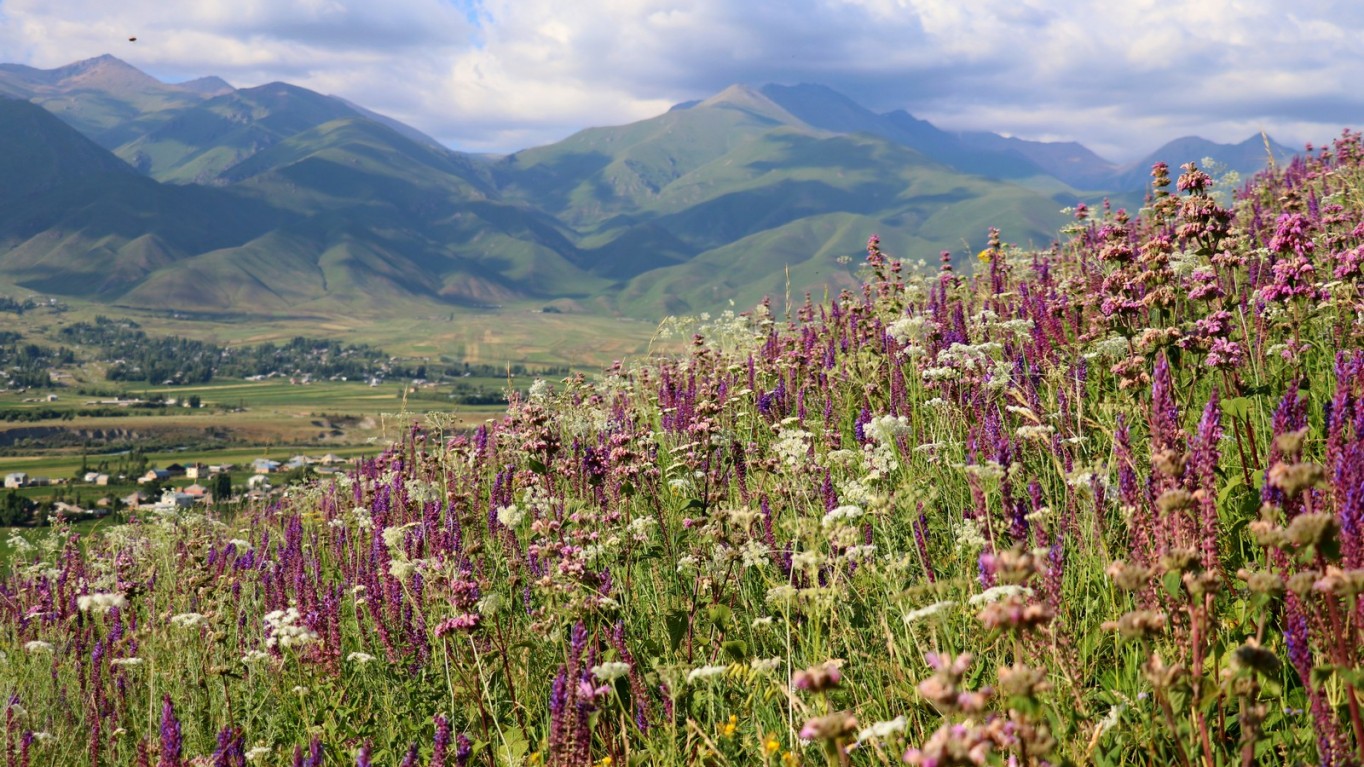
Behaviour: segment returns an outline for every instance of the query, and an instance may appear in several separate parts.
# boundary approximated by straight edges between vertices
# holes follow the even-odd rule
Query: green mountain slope
[[[0,187],[0,199],[27,197],[64,184],[86,179],[137,175],[134,170],[76,131],[61,124],[45,109],[27,101],[0,98],[0,176],[6,180]]]
[[[486,168],[459,155],[422,144],[370,120],[350,118],[330,122],[298,134],[227,170],[219,179],[240,192],[303,214],[325,219],[324,213],[347,222],[347,242],[367,242],[374,252],[408,261],[429,275],[422,287],[410,289],[449,300],[482,303],[525,297],[584,296],[607,285],[607,281],[590,277],[575,263],[580,260],[571,232],[550,215],[520,203],[503,201],[489,179]],[[337,244],[332,230],[316,229],[323,245]]]
[[[349,116],[297,131],[235,164],[214,185],[162,184],[147,178],[32,103],[0,102],[0,168],[27,185],[10,187],[20,198],[7,207],[0,223],[0,276],[32,289],[132,306],[268,314],[304,311],[399,311],[414,299],[479,305],[523,298],[588,297],[610,284],[580,269],[572,233],[551,216],[522,204],[499,201],[483,163],[413,140],[344,107]],[[281,134],[326,116],[331,101],[284,89],[271,110],[262,110],[260,123]],[[204,156],[185,153],[191,163]]]
[[[943,248],[961,253],[965,240],[982,241],[989,225],[1002,225],[1012,240],[1047,242],[1060,222],[1057,199],[1020,186],[963,174],[889,138],[867,131],[844,133],[815,128],[760,91],[735,86],[708,100],[633,125],[584,131],[557,144],[512,155],[493,168],[504,192],[552,211],[582,234],[583,263],[592,273],[620,281],[615,306],[626,313],[642,315],[717,308],[731,299],[745,304],[787,290],[788,273],[795,291],[837,289],[853,282],[835,258],[858,255],[870,234],[878,232],[891,252],[904,257],[933,259]],[[1068,189],[1053,179],[1056,191]]]
[[[849,271],[873,232],[893,258],[934,260],[943,249],[968,262],[993,225],[1013,242],[1046,244],[1062,220],[1058,210],[1083,196],[1069,183],[1116,177],[1117,170],[1079,145],[1043,144],[985,134],[950,134],[900,111],[879,115],[820,85],[736,87],[630,125],[587,129],[555,144],[492,159],[461,154],[400,123],[339,99],[280,82],[238,90],[213,77],[170,86],[107,55],[50,71],[0,64],[0,94],[23,100],[0,102],[0,171],[10,181],[0,196],[0,280],[47,292],[128,306],[263,315],[404,313],[414,306],[479,306],[531,300],[643,317],[751,304],[766,295],[821,293],[856,284]],[[1189,151],[1205,145],[1187,141],[1161,151]]]
[[[279,224],[281,216],[270,206],[211,188],[168,188],[142,176],[40,107],[25,102],[0,100],[0,172],[13,181],[0,194],[4,210],[0,220],[0,273],[17,283],[36,290],[59,294],[114,299],[158,269],[166,268],[188,255],[239,244]]]
[[[690,109],[671,111],[658,117],[624,126],[586,129],[556,144],[514,153],[492,167],[505,196],[526,201],[556,215],[572,226],[588,228],[612,215],[633,211],[655,199],[666,187],[691,172],[751,142],[773,128],[799,126],[814,132],[769,100],[752,90],[736,85]]]
[[[166,121],[183,109],[190,108],[231,86],[217,78],[177,85],[162,83],[109,54],[51,70],[42,70],[16,64],[0,64],[0,94],[39,104],[105,148],[114,148]]]
[[[304,208],[319,205],[326,207],[357,202],[419,208],[422,196],[446,195],[464,199],[483,199],[494,193],[485,170],[463,156],[414,141],[385,126],[363,118],[343,117],[302,130],[219,173],[216,180],[222,184],[263,183],[262,177],[292,168],[290,175],[297,177],[307,175],[299,166],[303,164],[329,164],[337,168],[331,178],[293,178],[286,182],[316,192],[316,196],[286,202]]]
[[[180,183],[213,181],[220,173],[257,153],[292,136],[330,121],[357,116],[356,112],[338,100],[284,83],[272,83],[255,88],[244,89],[210,99],[183,111],[154,130],[118,147],[114,153],[158,180]]]

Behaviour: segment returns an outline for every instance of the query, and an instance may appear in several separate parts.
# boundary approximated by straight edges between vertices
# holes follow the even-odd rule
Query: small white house
[[[4,483],[4,488],[17,488],[24,487],[28,482],[28,474],[21,472],[13,472],[5,476]]]
[[[309,466],[315,463],[314,459],[305,455],[296,455],[290,459],[284,464],[284,468],[289,470],[301,468]]]
[[[138,483],[143,484],[155,481],[164,481],[168,479],[172,476],[170,472],[163,469],[152,469],[137,479]]]
[[[192,507],[196,501],[194,497],[181,492],[166,490],[159,501],[152,505],[153,511],[162,512],[170,512]]]
[[[256,474],[267,474],[279,471],[281,465],[280,462],[265,458],[257,458],[252,463],[253,469]]]

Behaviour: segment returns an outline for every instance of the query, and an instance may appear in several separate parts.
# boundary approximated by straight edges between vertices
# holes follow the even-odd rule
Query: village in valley
[[[13,470],[4,474],[4,488],[9,491],[2,510],[15,515],[5,520],[12,525],[42,525],[57,521],[71,522],[100,519],[115,513],[129,511],[173,512],[197,507],[259,502],[279,493],[287,484],[343,471],[358,460],[331,452],[321,455],[298,454],[281,461],[262,456],[243,463],[172,462],[136,475],[95,470],[83,471],[72,477],[51,477]],[[20,490],[27,491],[27,497],[18,496]],[[47,497],[31,495],[48,491]]]

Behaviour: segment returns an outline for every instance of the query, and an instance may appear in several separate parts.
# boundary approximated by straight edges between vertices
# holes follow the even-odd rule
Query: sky
[[[242,88],[281,80],[346,99],[401,120],[460,150],[499,153],[551,143],[586,127],[623,124],[660,114],[677,102],[709,96],[732,84],[822,83],[877,111],[902,109],[947,130],[987,130],[1034,140],[1075,140],[1115,162],[1132,162],[1171,139],[1188,135],[1235,143],[1264,130],[1288,147],[1331,140],[1345,127],[1364,128],[1364,4],[1354,0],[723,0],[178,0],[0,0],[0,60],[48,69],[108,52],[169,83],[215,74]]]

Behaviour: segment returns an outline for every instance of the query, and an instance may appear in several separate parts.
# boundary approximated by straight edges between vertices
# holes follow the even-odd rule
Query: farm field
[[[32,338],[57,342],[59,329],[75,322],[91,322],[98,316],[123,317],[137,321],[149,335],[172,335],[224,344],[243,345],[285,341],[299,335],[370,344],[402,357],[446,357],[473,364],[523,363],[532,366],[557,365],[594,370],[646,352],[657,323],[590,312],[546,313],[538,303],[519,303],[481,309],[456,309],[436,304],[415,304],[404,314],[278,316],[210,314],[199,315],[88,303],[76,298],[62,297],[62,311],[39,310],[19,316],[6,315],[8,329],[18,330]],[[32,291],[11,287],[1,291],[17,296],[33,296]]]
[[[0,413],[48,410],[56,417],[38,421],[0,421],[0,476],[21,472],[33,477],[61,480],[66,484],[18,488],[18,495],[44,505],[60,498],[83,504],[102,497],[122,497],[140,488],[131,475],[121,482],[116,475],[106,487],[75,481],[86,470],[115,474],[126,465],[131,451],[137,450],[141,468],[161,468],[175,463],[236,464],[235,482],[245,482],[253,459],[266,458],[284,462],[296,455],[350,457],[376,454],[414,419],[438,418],[442,427],[454,431],[471,429],[504,412],[505,405],[460,405],[435,387],[417,391],[404,381],[372,387],[362,382],[318,382],[292,385],[286,378],[261,381],[216,381],[205,385],[117,387],[122,395],[143,399],[172,398],[184,403],[191,396],[199,397],[200,408],[128,409],[129,415],[79,415],[110,399],[111,382],[99,382],[101,395],[83,395],[59,388],[56,402],[45,401],[46,392],[0,392]],[[460,380],[461,385],[493,391],[529,386],[530,380],[469,378]],[[191,479],[170,483],[171,487],[191,484]],[[104,410],[117,412],[120,408],[104,406]]]
[[[1201,169],[1153,167],[1152,197],[1140,211],[1077,207],[1056,248],[1027,252],[995,231],[973,274],[913,269],[869,239],[862,287],[784,317],[765,309],[678,326],[690,348],[554,387],[532,386],[499,417],[462,432],[431,418],[395,419],[392,439],[350,469],[221,519],[210,509],[149,513],[91,536],[57,528],[35,545],[14,540],[0,585],[0,682],[19,759],[38,764],[583,765],[1097,765],[1360,764],[1364,753],[1364,295],[1364,144],[1348,132],[1333,145],[1245,184],[1224,207]]]
[[[176,405],[152,410],[99,404],[113,399],[108,394],[86,395],[58,388],[57,402],[23,402],[34,398],[32,393],[0,392],[0,411],[51,410],[56,417],[36,421],[14,420],[0,423],[0,443],[24,444],[22,435],[34,429],[91,433],[114,430],[143,435],[181,435],[183,439],[241,445],[361,444],[373,437],[382,438],[387,424],[395,418],[402,421],[430,412],[451,414],[458,423],[474,425],[501,411],[504,406],[475,406],[456,403],[448,394],[450,386],[414,390],[408,383],[395,381],[372,387],[362,382],[319,382],[294,385],[284,378],[261,381],[218,381],[203,385],[149,387],[135,385],[119,388],[124,395],[140,398],[173,398],[182,403],[192,396],[200,398],[200,408],[192,409]],[[508,379],[463,379],[460,383],[493,391],[507,389]],[[78,415],[82,409],[110,411],[108,415]],[[32,437],[27,443],[41,447],[43,437]],[[528,387],[530,380],[512,381],[512,386]],[[110,384],[102,383],[101,392],[107,392]],[[172,438],[156,437],[161,444]],[[0,465],[11,458],[0,457]],[[120,410],[129,415],[113,415]]]

